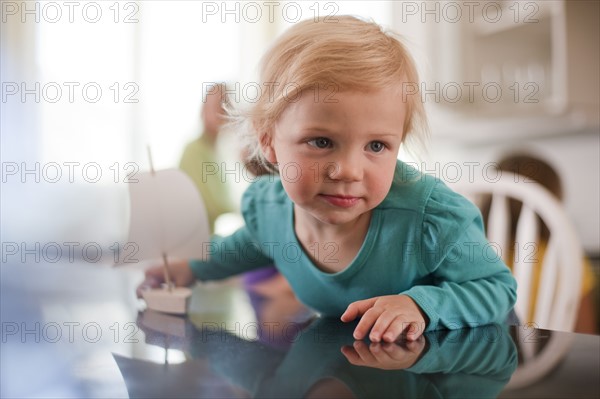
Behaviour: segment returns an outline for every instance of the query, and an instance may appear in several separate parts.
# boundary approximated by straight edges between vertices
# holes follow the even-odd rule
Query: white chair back
[[[513,273],[518,284],[515,311],[522,324],[530,322],[537,328],[567,331],[572,331],[575,325],[581,292],[583,251],[574,229],[561,203],[547,190],[539,184],[527,181],[525,177],[511,174],[502,176],[496,181],[478,181],[452,184],[453,189],[469,198],[477,205],[482,196],[492,196],[487,222],[488,240],[500,251],[505,263],[513,253]],[[512,230],[509,203],[510,198],[518,200],[522,205],[517,224],[514,242],[510,242]],[[538,215],[550,231],[550,236],[543,258],[539,252],[539,228]],[[540,274],[536,296],[533,298],[532,285],[534,277],[534,266],[541,262]],[[532,319],[527,316],[533,300],[535,306]]]

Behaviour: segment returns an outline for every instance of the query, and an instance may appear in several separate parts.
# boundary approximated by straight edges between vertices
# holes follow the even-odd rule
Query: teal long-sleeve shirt
[[[481,215],[478,209],[465,198],[454,192],[438,179],[421,173],[405,163],[398,161],[390,191],[382,203],[373,209],[369,229],[360,250],[352,262],[342,272],[326,273],[315,266],[298,241],[294,228],[294,207],[277,176],[264,176],[252,184],[245,193],[242,202],[242,212],[247,225],[228,237],[213,237],[208,249],[209,257],[207,261],[193,261],[189,264],[198,280],[220,279],[272,264],[286,277],[300,301],[326,316],[339,317],[351,302],[378,296],[398,294],[409,295],[428,316],[427,331],[443,328],[453,329],[504,321],[516,299],[516,283],[510,271],[485,238]]]

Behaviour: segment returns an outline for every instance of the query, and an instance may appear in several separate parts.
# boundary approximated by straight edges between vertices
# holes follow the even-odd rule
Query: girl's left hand
[[[408,341],[415,341],[421,336],[425,329],[426,323],[426,317],[420,308],[408,295],[389,295],[370,298],[351,303],[341,317],[342,322],[349,322],[362,315],[353,335],[356,340],[363,340],[369,333],[369,339],[373,342],[394,342],[403,334]]]

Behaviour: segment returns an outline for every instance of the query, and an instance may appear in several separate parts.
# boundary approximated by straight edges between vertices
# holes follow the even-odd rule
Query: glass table
[[[419,341],[378,344],[352,339],[354,325],[319,317],[296,301],[292,295],[280,295],[268,298],[244,288],[236,280],[195,286],[188,316],[180,317],[142,310],[144,304],[135,297],[134,289],[143,276],[140,269],[119,269],[87,264],[49,265],[3,265],[1,294],[2,320],[1,382],[2,397],[189,397],[200,398],[293,397],[440,397],[479,398],[600,397],[600,337],[538,329],[530,326],[488,325],[468,329],[427,333]]]

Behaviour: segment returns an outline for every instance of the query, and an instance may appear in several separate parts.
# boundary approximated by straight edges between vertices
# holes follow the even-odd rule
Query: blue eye
[[[331,146],[331,142],[329,139],[322,137],[318,137],[320,138],[313,139],[308,142],[311,145],[321,149],[327,148]]]
[[[371,151],[378,153],[382,151],[385,149],[385,145],[382,142],[378,141],[374,141],[368,144]]]

